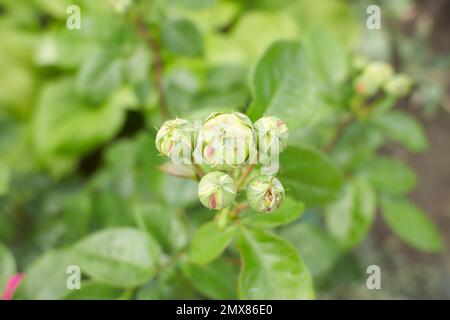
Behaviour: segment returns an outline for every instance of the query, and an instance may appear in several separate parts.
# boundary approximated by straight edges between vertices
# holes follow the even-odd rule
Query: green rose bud
[[[364,69],[368,63],[367,57],[359,55],[352,58],[354,59],[351,60],[351,64],[354,70],[356,71],[360,71]]]
[[[284,122],[278,118],[274,116],[269,116],[261,118],[255,122],[254,127],[255,127],[258,140],[258,146],[260,153],[268,154],[270,149],[277,154],[278,154],[284,150],[287,144],[289,136],[288,128]]]
[[[255,154],[255,139],[253,126],[251,121],[246,115],[236,112],[231,113],[213,113],[204,122],[199,134],[197,148],[201,148],[201,154],[206,163],[217,169],[226,169],[238,166],[244,164],[248,160],[250,156]]]
[[[247,188],[247,200],[250,206],[256,211],[266,213],[270,213],[279,208],[283,200],[285,191],[281,183],[276,177],[264,175],[261,175],[254,178],[248,183]]]
[[[203,177],[199,183],[198,190],[198,195],[201,202],[205,207],[218,210],[230,206],[234,202],[236,195],[237,191],[235,183],[233,179],[228,175],[222,172],[218,171],[214,171],[207,174]]]
[[[356,78],[354,83],[356,91],[360,94],[366,96],[370,96],[376,93],[384,84],[387,81],[392,77],[393,72],[392,68],[389,64],[380,62],[376,62],[372,63],[369,63],[364,69],[361,75]]]
[[[108,0],[109,5],[112,6],[112,7],[116,13],[121,14],[125,13],[128,9],[133,3],[133,1],[131,0]]]
[[[381,84],[387,81],[393,75],[393,71],[392,66],[388,64],[383,62],[372,62],[374,63],[369,63],[366,67],[363,72],[366,77],[370,78],[375,82]]]
[[[412,85],[412,81],[408,76],[401,74],[394,76],[386,82],[384,86],[384,90],[389,94],[391,94],[397,97],[406,96],[404,95],[408,94],[411,89]]]
[[[156,137],[156,146],[160,153],[172,158],[172,155],[180,156],[190,161],[190,155],[192,152],[194,131],[192,123],[187,120],[181,119],[177,119],[173,120],[169,120],[164,123],[159,130]]]

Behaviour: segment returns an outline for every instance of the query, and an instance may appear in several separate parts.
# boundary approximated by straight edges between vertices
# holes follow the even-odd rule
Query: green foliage
[[[304,202],[308,206],[312,206],[321,205],[335,199],[341,188],[343,181],[342,175],[338,168],[321,153],[308,147],[288,147],[280,156],[281,167],[280,172],[280,179],[287,187],[291,189],[292,196],[299,200]]]
[[[101,283],[90,280],[82,283],[80,290],[72,290],[64,299],[71,300],[90,300],[94,299],[101,300],[112,300],[120,298],[123,294],[123,290],[119,288],[111,286]]]
[[[202,54],[203,50],[202,36],[198,30],[193,23],[187,20],[178,20],[174,21],[170,21],[163,25],[162,32],[162,39],[163,45],[174,53],[183,55],[192,56],[197,56]]]
[[[443,243],[438,231],[425,214],[425,213],[408,200],[402,199],[395,199],[387,198],[382,200],[382,209],[383,217],[394,233],[401,239],[413,247],[428,252],[435,252],[443,250]]]
[[[199,292],[207,297],[214,299],[236,299],[236,294],[237,274],[233,266],[224,259],[219,259],[210,264],[204,266],[193,264],[188,262],[181,264],[182,271],[185,276]]]
[[[263,114],[274,115],[286,121],[287,126],[292,129],[309,125],[320,111],[320,103],[319,88],[311,64],[308,62],[306,52],[300,43],[284,41],[286,42],[277,42],[270,47],[259,62],[253,75],[253,79],[252,86],[254,99],[248,111],[250,118],[254,121],[261,117]]]
[[[283,225],[291,223],[300,218],[304,211],[304,205],[300,202],[293,199],[289,197],[287,197],[279,209],[277,209],[276,214],[266,214],[262,215],[256,212],[251,211],[245,216],[243,216],[243,224],[254,227],[263,228],[274,228]]]
[[[382,148],[387,141],[394,141],[412,153],[425,151],[428,144],[424,130],[408,112],[394,109],[399,98],[378,83],[372,95],[357,82],[367,69],[381,64],[353,55],[356,42],[362,24],[355,15],[355,5],[338,0],[316,1],[212,1],[208,0],[144,1],[38,1],[6,1],[0,8],[0,221],[0,295],[11,276],[23,271],[24,277],[13,298],[24,299],[314,299],[323,279],[335,271],[334,267],[368,236],[378,208],[391,231],[407,244],[424,252],[440,252],[444,246],[438,231],[426,214],[405,197],[418,183],[414,171]],[[221,211],[206,210],[199,202],[198,183],[203,175],[212,171],[208,165],[175,165],[160,155],[154,141],[163,122],[176,117],[203,121],[211,112],[238,112],[251,118],[244,126],[249,137],[253,135],[252,123],[264,116],[275,116],[287,124],[290,136],[287,147],[280,155],[278,177],[285,190],[272,208],[282,205],[271,213],[254,211],[246,205],[247,185],[254,177],[264,175],[262,164],[226,168],[231,180],[236,183],[236,200]],[[81,6],[81,30],[66,28],[67,6],[73,4]],[[70,265],[81,267],[81,290],[69,290],[66,285]]]
[[[20,299],[32,299],[34,300],[47,299],[51,300],[64,298],[70,291],[68,290],[66,285],[67,275],[66,271],[68,266],[75,265],[78,261],[78,259],[74,257],[72,250],[65,248],[63,249],[48,251],[37,259],[26,271],[24,277],[27,280],[22,282],[15,296]]]
[[[287,240],[296,248],[299,255],[303,258],[311,273],[315,277],[325,274],[331,270],[341,253],[340,249],[334,238],[321,228],[307,223],[295,223],[281,230],[281,236]]]
[[[312,282],[312,278],[307,268],[293,247],[285,241],[267,231],[256,229],[241,229],[237,245],[242,256],[243,264],[239,280],[238,294],[240,298],[247,299],[310,299],[314,298],[314,292]]]
[[[192,242],[190,250],[190,257],[192,262],[199,264],[207,264],[222,254],[222,253],[233,239],[236,233],[236,227],[234,226],[229,227],[224,230],[220,230],[215,222],[208,222],[197,229],[192,239]]]
[[[364,180],[356,178],[345,185],[339,199],[334,203],[328,206],[325,213],[327,226],[331,234],[339,240],[343,247],[350,248],[359,243],[365,235],[372,224],[375,215],[376,203],[375,195],[369,184]]]
[[[159,259],[160,251],[157,243],[151,238],[141,231],[131,228],[116,228],[112,229],[106,229],[93,234],[77,243],[74,247],[75,257],[77,262],[83,271],[94,279],[115,286],[129,288],[141,285],[147,281],[155,274]]]
[[[0,196],[7,193],[7,192],[9,188],[10,176],[9,169],[4,162],[0,162]]]
[[[427,140],[424,132],[421,126],[417,122],[416,120],[409,115],[399,111],[395,111],[386,114],[382,114],[374,119],[375,122],[388,137],[395,141],[400,143],[411,152],[419,152],[424,151],[427,147]]]
[[[8,281],[10,277],[14,275],[16,271],[16,263],[14,258],[10,251],[9,251],[7,247],[0,243],[0,288],[5,288]]]
[[[412,170],[405,164],[398,160],[385,157],[374,157],[367,162],[362,170],[362,174],[377,191],[386,193],[399,194],[404,194],[409,192],[415,187],[417,178]]]

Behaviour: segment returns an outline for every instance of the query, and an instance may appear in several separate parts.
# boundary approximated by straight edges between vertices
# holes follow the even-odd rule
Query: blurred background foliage
[[[265,102],[258,99],[259,82],[266,77],[264,67],[288,61],[280,70],[292,69],[293,77],[285,80],[284,90],[293,86],[295,93],[262,111],[277,114],[289,124],[292,146],[324,148],[336,129],[336,108],[343,108],[354,57],[387,62],[414,79],[414,92],[398,102],[402,110],[371,123],[353,123],[329,152],[329,158],[308,150],[302,152],[313,164],[331,161],[349,177],[341,190],[339,181],[316,181],[322,170],[305,172],[295,166],[298,153],[284,155],[286,166],[280,179],[321,183],[340,196],[334,204],[325,195],[299,196],[308,208],[300,220],[276,231],[295,246],[313,275],[317,298],[450,298],[450,258],[445,248],[450,242],[449,164],[450,105],[448,90],[449,42],[448,1],[375,1],[382,9],[382,30],[366,29],[366,7],[374,1],[201,0],[114,0],[0,1],[0,242],[0,288],[4,287],[8,277],[18,271],[27,273],[18,297],[31,298],[235,298],[239,262],[234,249],[205,267],[178,261],[196,229],[213,216],[197,202],[196,183],[164,175],[157,168],[163,163],[154,146],[155,129],[170,115],[198,121],[217,109],[247,111],[254,121]],[[144,270],[136,270],[126,278],[114,278],[119,287],[99,270],[90,267],[82,291],[65,294],[65,272],[54,272],[72,260],[65,249],[74,244],[85,254],[94,243],[108,243],[107,231],[84,245],[84,239],[95,231],[121,226],[121,237],[134,246],[130,256],[137,255]],[[386,192],[394,197],[411,193],[418,180],[418,189],[411,195],[437,222],[445,243],[444,247],[432,224],[429,228],[423,212],[408,200],[393,201],[378,194]],[[382,290],[368,291],[365,285],[367,265],[376,264],[382,268]],[[301,41],[310,63],[291,64],[286,52],[298,53],[293,43],[275,41]],[[74,3],[81,8],[81,30],[67,29],[68,7]],[[392,236],[385,223],[373,214],[380,202],[385,220],[399,237],[417,249],[441,254],[417,253]],[[146,255],[158,245],[162,250],[160,267],[147,265]],[[383,139],[384,132],[411,152],[429,150],[425,156],[409,155],[404,148]],[[429,136],[428,143],[413,117],[421,119]],[[134,227],[151,234],[149,244]],[[136,287],[145,278],[153,278],[137,291]],[[297,104],[316,107],[296,109]],[[379,149],[384,156],[373,156]]]

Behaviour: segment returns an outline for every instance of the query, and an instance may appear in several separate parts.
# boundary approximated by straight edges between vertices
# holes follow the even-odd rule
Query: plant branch
[[[147,26],[141,16],[136,16],[134,20],[138,33],[141,37],[146,43],[152,53],[154,58],[154,62],[152,66],[152,74],[158,96],[160,107],[161,116],[165,119],[171,118],[170,113],[167,106],[165,97],[163,83],[164,63],[162,58],[160,46],[156,40],[153,36],[149,31]]]
[[[200,165],[194,163],[193,165],[192,163],[192,166],[198,178],[200,179],[206,174],[204,170],[202,169]]]
[[[230,217],[235,218],[243,211],[244,211],[248,208],[248,204],[246,203],[240,203],[242,204],[238,204],[237,206],[233,208],[229,214]]]
[[[245,183],[247,178],[250,174],[252,171],[254,167],[254,164],[251,164],[247,166],[240,177],[239,178],[236,184],[237,189],[239,190]]]
[[[335,146],[341,138],[345,132],[348,127],[352,124],[355,119],[354,115],[352,114],[351,114],[347,116],[340,122],[335,135],[329,143],[325,145],[324,150],[325,152],[329,153]]]

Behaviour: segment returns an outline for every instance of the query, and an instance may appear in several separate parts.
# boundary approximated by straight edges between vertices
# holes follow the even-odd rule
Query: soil
[[[329,295],[322,298],[391,299],[450,299],[450,106],[450,72],[448,72],[447,81],[447,93],[439,110],[431,116],[425,117],[423,110],[420,106],[414,105],[411,101],[404,104],[403,109],[411,114],[424,126],[429,142],[429,148],[424,154],[412,154],[396,144],[389,144],[385,151],[408,164],[416,173],[418,177],[417,187],[409,196],[418,206],[422,208],[439,229],[445,243],[445,250],[440,254],[431,254],[423,253],[409,247],[396,237],[378,214],[372,230],[368,238],[354,253],[363,275],[361,280],[351,283],[344,281]],[[418,0],[414,15],[427,18],[431,23],[431,30],[429,38],[429,45],[436,54],[444,54],[450,57],[450,0]],[[382,290],[367,290],[365,282],[365,268],[372,264],[377,264],[381,267]]]
[[[419,177],[417,188],[411,193],[410,198],[427,213],[438,228],[445,242],[445,248],[443,254],[431,254],[421,253],[408,247],[395,237],[379,215],[368,243],[376,247],[379,257],[388,267],[385,283],[392,283],[391,290],[387,290],[389,295],[393,294],[396,297],[426,299],[432,298],[443,299],[450,299],[450,174],[450,113],[447,108],[450,94],[449,85],[447,80],[447,97],[442,102],[442,108],[435,114],[430,117],[425,117],[420,106],[409,105],[406,109],[423,125],[429,140],[429,147],[426,153],[420,154],[411,154],[395,144],[388,147],[388,152],[409,164]],[[440,0],[417,1],[417,10],[422,16],[426,16],[432,21],[429,40],[430,46],[435,53],[450,55],[450,1]]]

